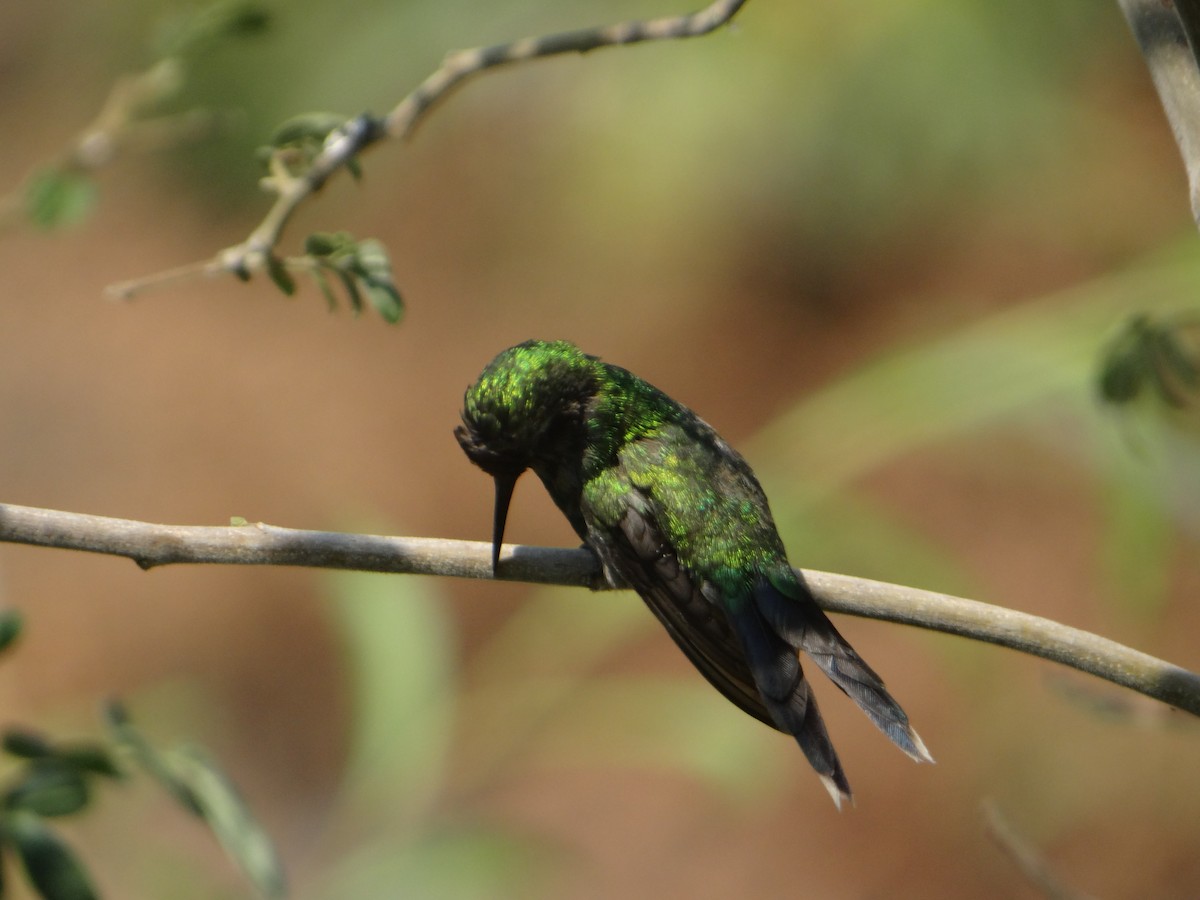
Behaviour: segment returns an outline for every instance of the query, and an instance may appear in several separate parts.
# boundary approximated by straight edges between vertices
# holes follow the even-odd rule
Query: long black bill
[[[513,492],[520,473],[512,474],[494,475],[495,494],[492,561],[494,575],[497,570],[509,507]]]

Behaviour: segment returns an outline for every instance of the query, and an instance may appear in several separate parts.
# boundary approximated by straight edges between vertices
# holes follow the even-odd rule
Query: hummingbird
[[[492,569],[498,565],[509,505],[518,477],[531,468],[576,532],[599,559],[607,581],[614,587],[632,587],[701,674],[734,705],[795,739],[838,808],[853,795],[798,657],[801,650],[904,752],[918,762],[934,760],[880,678],[839,633],[789,562],[761,485],[745,460],[695,413],[634,374],[583,352],[571,342],[530,340],[499,353],[465,392],[462,422],[454,434],[469,459],[495,480]]]

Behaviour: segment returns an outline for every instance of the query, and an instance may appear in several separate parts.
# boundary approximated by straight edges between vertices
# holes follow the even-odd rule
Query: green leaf
[[[168,764],[180,782],[185,785],[199,807],[199,811],[225,850],[262,894],[268,897],[283,897],[286,893],[286,881],[282,866],[270,838],[254,818],[235,786],[208,755],[197,747],[179,747],[168,755]]]
[[[64,763],[85,774],[103,776],[116,779],[124,778],[125,773],[117,764],[112,755],[106,747],[94,742],[79,742],[75,743],[60,743],[55,746],[56,757]]]
[[[305,241],[305,251],[315,264],[312,274],[332,310],[337,307],[337,300],[326,273],[331,272],[342,281],[351,309],[360,314],[364,307],[363,292],[373,308],[388,322],[393,324],[399,321],[404,311],[403,300],[393,281],[390,263],[382,243],[373,239],[358,241],[345,231],[332,233],[319,232],[308,235]]]
[[[1128,318],[1106,348],[1101,358],[1099,383],[1101,398],[1106,402],[1116,405],[1132,402],[1148,384],[1159,399],[1175,407],[1184,407],[1196,401],[1200,382],[1200,349],[1194,344],[1198,322],[1195,317],[1181,314],[1153,316],[1138,312]]]
[[[285,262],[273,255],[269,255],[267,263],[268,274],[277,287],[287,296],[294,296],[296,289],[296,284],[294,279],[288,271]]]
[[[5,816],[4,829],[8,840],[21,860],[30,882],[45,900],[94,900],[97,896],[86,871],[69,846],[35,814],[27,811],[15,811]]]
[[[104,706],[103,715],[115,741],[126,748],[141,767],[161,784],[185,809],[198,816],[202,815],[202,808],[188,786],[178,778],[163,755],[159,753],[133,724],[124,707],[118,700],[111,700]]]
[[[1184,345],[1181,334],[1174,323],[1166,322],[1155,328],[1148,338],[1149,346],[1147,352],[1150,357],[1150,371],[1161,397],[1172,406],[1183,407],[1195,399],[1197,387],[1200,383],[1200,374],[1195,359]]]
[[[19,636],[23,627],[23,619],[20,613],[14,610],[2,610],[0,614],[0,652],[7,650]]]
[[[22,758],[36,758],[48,756],[53,754],[53,744],[45,737],[39,733],[19,727],[15,727],[4,731],[2,746],[5,753]]]
[[[25,202],[26,212],[31,222],[41,229],[51,230],[81,223],[90,213],[96,201],[96,188],[90,178],[79,173],[52,168],[47,168],[35,174],[26,185]]]
[[[341,281],[346,291],[350,305],[355,314],[360,314],[365,306],[360,292],[357,285],[357,279],[350,275],[340,269],[333,269]]]
[[[1098,387],[1101,400],[1112,405],[1121,405],[1133,401],[1141,391],[1145,378],[1145,369],[1137,358],[1124,354],[1110,356],[1102,361]]]
[[[327,302],[328,308],[332,311],[336,310],[337,306],[337,298],[333,292],[332,287],[325,273],[318,267],[314,267],[311,274],[315,282],[323,294]]]
[[[351,234],[342,230],[341,232],[317,232],[309,234],[305,241],[305,251],[308,255],[328,261],[340,256],[353,256],[357,249],[357,243]]]
[[[87,806],[90,796],[87,782],[79,770],[54,757],[46,757],[31,762],[24,774],[4,795],[4,806],[8,809],[22,809],[48,817],[74,814]]]
[[[214,4],[205,10],[209,31],[215,37],[227,36],[240,37],[260,34],[268,28],[271,22],[271,13],[266,4],[255,0],[227,0]]]
[[[384,320],[390,324],[397,324],[403,316],[404,308],[402,298],[394,286],[390,284],[381,284],[363,279],[361,283],[366,291],[372,307],[376,310]]]
[[[162,753],[155,749],[132,723],[124,707],[117,701],[111,701],[105,708],[105,718],[116,739],[129,749],[140,765],[159,782],[190,812],[206,821],[224,848],[265,896],[272,897],[284,896],[286,889],[282,868],[269,838],[253,818],[233,785],[209,757],[196,747],[178,747]]]
[[[1180,334],[1171,326],[1165,326],[1156,336],[1156,349],[1159,357],[1174,379],[1178,380],[1187,391],[1193,391],[1200,386],[1200,369],[1194,356],[1190,354],[1182,342]]]
[[[391,266],[384,245],[376,239],[365,239],[358,244],[357,260],[360,280],[367,293],[373,307],[388,323],[395,324],[400,320],[404,311],[403,301],[393,281]]]
[[[219,0],[197,10],[173,17],[162,28],[154,45],[161,56],[175,56],[202,51],[215,42],[228,37],[237,38],[258,35],[267,30],[273,20],[268,5],[258,0]]]
[[[325,112],[310,112],[293,117],[279,125],[269,139],[270,145],[276,148],[290,147],[323,143],[328,134],[346,122],[346,117],[337,113]]]
[[[12,756],[27,759],[52,759],[80,773],[100,775],[116,778],[122,777],[123,773],[116,764],[106,747],[94,742],[55,743],[38,732],[18,727],[4,731],[2,749]]]

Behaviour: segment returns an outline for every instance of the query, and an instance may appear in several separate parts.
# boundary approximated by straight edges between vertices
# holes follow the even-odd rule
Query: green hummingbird
[[[498,563],[510,499],[520,474],[532,468],[579,536],[595,552],[611,585],[633,587],[695,667],[729,700],[755,718],[795,738],[839,809],[852,792],[798,658],[802,649],[896,746],[918,762],[933,759],[880,678],[842,637],[790,565],[761,486],[745,460],[696,414],[632,373],[586,354],[570,342],[533,340],[501,352],[465,392],[462,422],[454,433],[468,457],[495,480],[493,567]]]

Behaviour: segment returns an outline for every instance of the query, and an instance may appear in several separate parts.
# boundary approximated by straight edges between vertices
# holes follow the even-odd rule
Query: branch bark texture
[[[289,529],[261,523],[223,526],[188,526],[166,525],[12,505],[0,504],[0,541],[128,557],[144,569],[176,563],[295,566],[484,579],[492,578],[490,543],[457,540],[378,536]],[[843,575],[806,570],[798,572],[826,611],[910,625],[1000,645],[1078,669],[1200,716],[1200,675],[1102,637],[1037,616],[963,598]],[[606,586],[594,555],[585,550],[505,545],[496,577],[504,580],[602,589]]]

